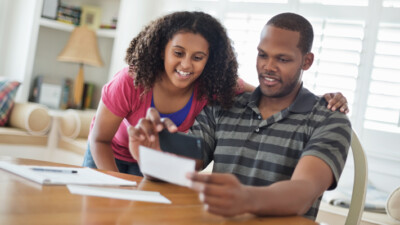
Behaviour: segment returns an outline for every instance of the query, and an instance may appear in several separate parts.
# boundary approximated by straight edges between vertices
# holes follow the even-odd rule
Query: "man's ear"
[[[302,68],[302,70],[308,70],[311,66],[313,64],[314,58],[314,54],[310,52],[308,54],[307,52],[305,56],[304,57],[304,62]]]

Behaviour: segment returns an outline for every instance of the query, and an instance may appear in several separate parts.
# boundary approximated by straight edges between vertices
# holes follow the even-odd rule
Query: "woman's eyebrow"
[[[172,47],[180,48],[181,49],[185,50],[185,48],[179,45],[173,45]],[[207,56],[208,54],[202,51],[198,51],[194,53],[199,53],[204,55]]]

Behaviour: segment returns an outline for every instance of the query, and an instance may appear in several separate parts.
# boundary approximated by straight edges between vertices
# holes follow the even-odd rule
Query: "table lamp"
[[[82,99],[84,86],[84,75],[83,64],[86,64],[94,66],[104,66],[99,52],[97,41],[96,33],[92,30],[85,26],[81,26],[75,28],[72,32],[67,44],[57,58],[58,61],[71,62],[79,63],[80,67],[73,86],[73,99],[74,107],[80,107]]]

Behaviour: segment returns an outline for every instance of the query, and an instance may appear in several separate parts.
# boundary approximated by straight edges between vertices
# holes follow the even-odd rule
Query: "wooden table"
[[[277,225],[281,224],[290,225],[299,225],[318,224],[303,217],[257,217],[249,214],[228,218],[214,215],[205,211],[196,193],[188,188],[161,182],[153,182],[136,176],[112,172],[102,171],[108,174],[125,179],[138,182],[138,187],[123,187],[130,189],[157,191],[172,201],[172,204],[161,204],[86,196],[71,194],[65,186],[43,186],[13,174],[0,169],[0,224],[4,225],[27,224],[37,225],[74,224],[96,225],[111,224],[182,224],[186,225],[197,224],[251,224]],[[6,161],[18,164],[33,165],[66,166],[66,165],[34,160],[5,157],[0,157],[0,161]]]

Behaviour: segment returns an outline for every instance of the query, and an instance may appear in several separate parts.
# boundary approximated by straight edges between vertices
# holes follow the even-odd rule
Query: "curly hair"
[[[219,21],[213,17],[203,12],[193,12],[183,11],[169,14],[152,22],[141,31],[131,42],[126,55],[125,59],[129,66],[130,75],[135,77],[135,86],[142,86],[147,91],[152,88],[157,79],[165,70],[162,55],[168,42],[172,39],[175,34],[185,32],[189,32],[203,36],[207,41],[209,45],[209,58],[201,75],[196,81],[198,84],[198,93],[199,99],[203,98],[207,99],[209,104],[215,104],[217,101],[222,107],[226,108],[232,105],[235,93],[236,83],[238,77],[237,72],[238,65],[233,47],[225,29]]]

